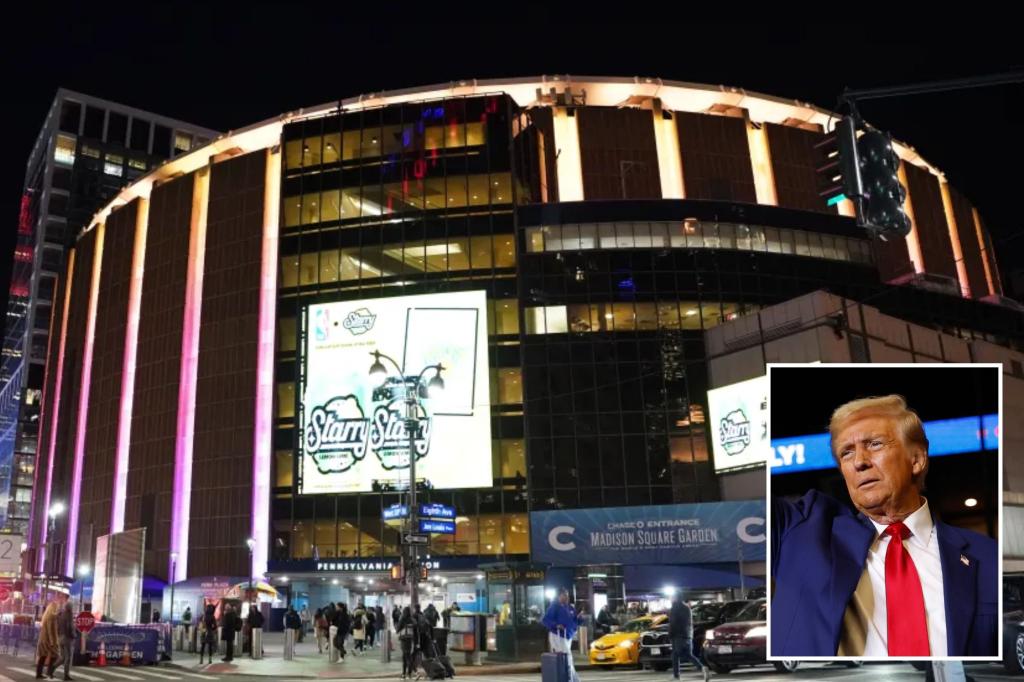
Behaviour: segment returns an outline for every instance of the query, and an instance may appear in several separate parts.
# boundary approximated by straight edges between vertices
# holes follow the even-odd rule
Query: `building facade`
[[[61,88],[57,92],[28,160],[22,198],[0,369],[0,526],[7,532],[26,536],[29,524],[42,393],[56,283],[64,271],[66,252],[99,209],[115,197],[124,187],[167,160],[203,145],[218,134],[214,131]]]
[[[99,212],[79,238],[57,287],[42,418],[32,546],[48,547],[64,570],[89,560],[97,536],[146,526],[146,572],[177,581],[205,575],[267,576],[317,604],[335,589],[398,589],[387,573],[401,551],[399,526],[383,513],[403,500],[402,490],[385,485],[343,494],[304,494],[306,353],[320,332],[310,307],[344,302],[356,316],[346,327],[369,328],[378,300],[479,291],[485,296],[489,447],[451,447],[451,467],[490,462],[490,485],[424,489],[423,499],[456,509],[455,533],[432,536],[429,560],[471,595],[488,599],[480,568],[530,559],[532,512],[738,501],[755,497],[733,489],[712,467],[706,409],[712,377],[707,331],[823,288],[929,330],[1012,350],[1024,342],[1024,315],[1003,296],[990,239],[978,210],[910,147],[897,145],[913,228],[905,241],[871,241],[855,224],[846,205],[827,209],[817,195],[814,148],[832,114],[809,105],[727,88],[637,79],[547,77],[473,82],[366,95],[288,114],[221,137],[137,179]],[[70,511],[48,531],[44,511],[53,500],[67,500]],[[724,560],[715,573],[743,583],[734,564]],[[338,374],[368,371],[367,367],[338,367]]]

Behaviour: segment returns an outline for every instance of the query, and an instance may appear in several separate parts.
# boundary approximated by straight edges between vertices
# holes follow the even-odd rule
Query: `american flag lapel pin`
[[[961,554],[960,557],[960,561],[966,566],[970,566],[970,560],[965,556]]]

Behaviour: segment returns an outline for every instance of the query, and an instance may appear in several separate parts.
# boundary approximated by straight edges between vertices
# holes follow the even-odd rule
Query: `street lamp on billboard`
[[[254,550],[256,543],[255,538],[249,537],[246,542],[249,552],[249,570],[250,574],[249,585],[249,594],[246,598],[250,600],[253,586],[252,565]]]
[[[171,552],[170,555],[171,564],[170,583],[170,599],[169,620],[172,630],[174,627],[174,594],[176,574],[176,564],[178,556],[177,552]]]
[[[369,376],[383,386],[388,377],[388,369],[381,360],[386,360],[397,370],[404,393],[405,411],[404,419],[408,446],[409,468],[409,522],[407,536],[418,533],[418,509],[416,495],[416,469],[415,438],[419,431],[420,413],[426,414],[426,409],[420,401],[425,398],[437,397],[444,391],[445,385],[441,373],[446,368],[440,363],[426,366],[416,375],[406,375],[403,368],[391,357],[378,351],[371,351],[374,361],[369,371]],[[418,604],[418,584],[419,578],[418,545],[409,542],[406,546],[408,554],[408,569],[406,573],[410,589],[410,605],[413,611]],[[425,384],[424,378],[430,372],[434,373]]]
[[[80,588],[79,608],[79,612],[84,611],[84,582],[91,572],[91,567],[87,564],[81,564],[78,569]]]

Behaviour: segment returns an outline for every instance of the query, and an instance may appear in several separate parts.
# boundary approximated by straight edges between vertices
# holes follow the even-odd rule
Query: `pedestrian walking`
[[[351,627],[351,618],[346,605],[339,602],[336,609],[333,625],[337,628],[334,644],[339,651],[341,661],[343,661],[346,655],[345,642]]]
[[[365,618],[366,620],[365,625],[367,646],[372,648],[374,645],[376,630],[376,614],[375,609],[371,608],[366,611]]]
[[[217,624],[214,605],[208,604],[205,609],[205,612],[199,622],[199,627],[198,636],[200,644],[200,657],[199,662],[202,666],[204,659],[204,653],[207,657],[206,663],[212,663],[212,657],[216,651],[217,643]]]
[[[43,679],[43,669],[46,668],[47,676],[52,679],[60,653],[60,638],[58,624],[59,609],[56,601],[51,601],[47,606],[42,617],[40,631],[38,637],[36,655],[36,679]]]
[[[354,643],[354,652],[361,653],[364,651],[366,632],[365,628],[366,624],[366,612],[363,605],[359,604],[353,614],[352,621],[352,632]]]
[[[412,613],[409,607],[405,607],[396,623],[396,630],[399,636],[402,652],[402,680],[412,678],[416,673],[414,652],[415,638],[415,626]]]
[[[569,604],[568,591],[562,587],[556,601],[552,602],[542,620],[542,624],[546,627],[549,633],[549,645],[551,652],[567,654],[571,682],[579,682],[579,677],[574,666],[571,649],[571,643],[579,624],[579,618],[573,606]]]
[[[58,665],[62,664],[64,673],[63,679],[67,681],[72,680],[70,673],[70,669],[72,662],[75,641],[77,633],[74,624],[74,616],[71,603],[68,601],[61,610],[58,617],[58,631],[60,646],[60,661]]]
[[[238,615],[231,604],[227,604],[222,618],[221,629],[221,640],[225,642],[225,657],[221,659],[224,662],[232,662],[234,655],[234,646],[236,634],[241,628],[241,623]]]
[[[693,641],[692,612],[688,604],[683,601],[680,593],[675,593],[669,615],[669,634],[672,644],[672,657],[673,679],[679,680],[679,664],[681,660],[692,662],[700,673],[701,672],[705,681],[709,679],[709,671],[704,665],[693,653]]]

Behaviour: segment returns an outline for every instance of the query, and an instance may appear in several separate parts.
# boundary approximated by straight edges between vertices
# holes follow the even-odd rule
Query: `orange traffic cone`
[[[121,666],[131,667],[131,651],[129,643],[126,640],[121,661]]]
[[[100,646],[99,652],[97,660],[97,665],[104,668],[107,664],[105,649],[105,643],[101,641]]]

